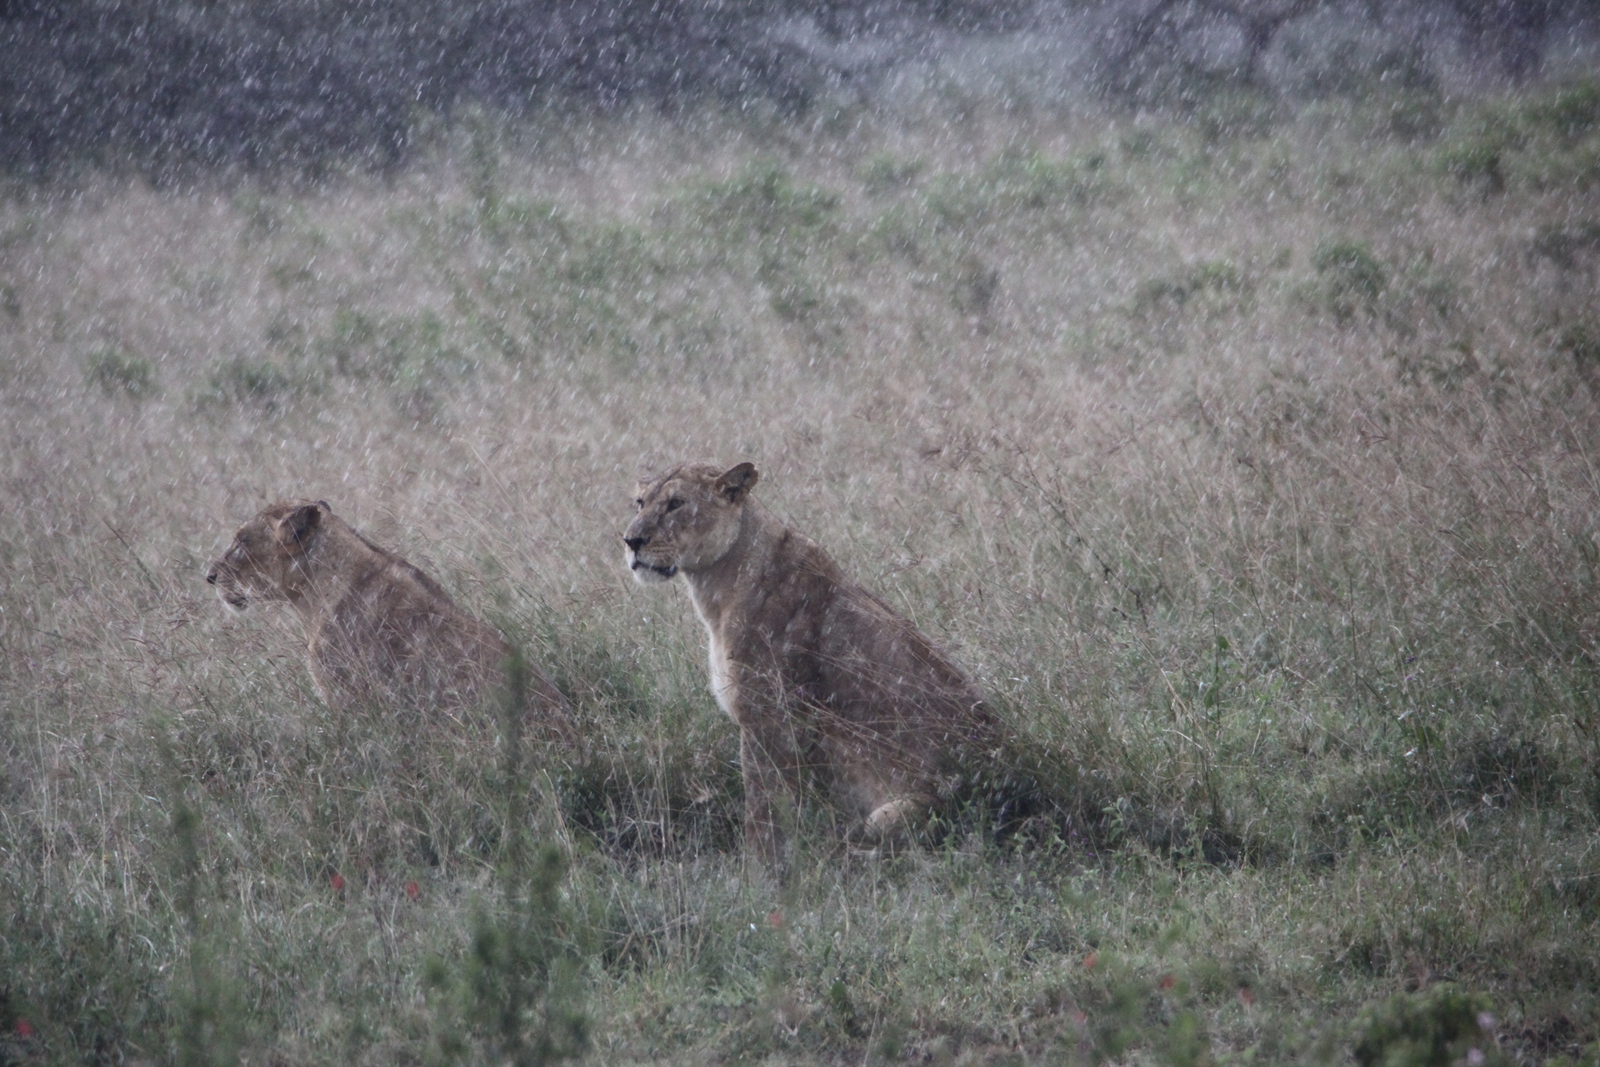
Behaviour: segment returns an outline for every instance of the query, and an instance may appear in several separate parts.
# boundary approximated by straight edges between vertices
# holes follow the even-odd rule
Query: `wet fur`
[[[241,610],[252,600],[287,601],[298,611],[306,627],[308,664],[320,694],[332,706],[398,704],[452,712],[480,705],[501,693],[510,647],[495,630],[462,611],[435,580],[394,553],[378,546],[330,511],[327,503],[288,499],[271,505],[239,529],[227,552],[208,568],[207,578],[227,604]],[[533,668],[530,673],[531,714],[563,733],[570,719],[568,703],[547,677]]]
[[[965,769],[991,756],[997,739],[996,723],[976,688],[936,645],[879,598],[850,580],[817,543],[780,523],[748,495],[758,476],[749,463],[725,471],[706,464],[686,464],[640,486],[637,514],[624,535],[630,569],[641,582],[665,581],[680,573],[708,634],[713,693],[740,729],[747,846],[769,862],[781,863],[791,803],[810,782],[850,819],[849,837],[869,843],[899,843],[915,833],[930,812],[952,796]]]

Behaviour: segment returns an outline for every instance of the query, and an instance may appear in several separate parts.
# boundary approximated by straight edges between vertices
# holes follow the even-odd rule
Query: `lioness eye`
[[[643,498],[636,498],[635,503],[637,508],[642,508],[644,503]]]
[[[680,499],[675,497],[668,500],[667,511],[673,511],[683,506],[684,502]]]

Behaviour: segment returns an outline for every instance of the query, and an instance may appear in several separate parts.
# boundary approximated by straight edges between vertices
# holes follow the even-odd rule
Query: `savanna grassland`
[[[577,1052],[592,1062],[1436,1063],[1581,1058],[1600,1030],[1600,93],[1592,81],[1469,101],[1403,89],[1298,108],[1227,90],[1181,114],[999,103],[953,91],[901,108],[550,114],[514,125],[469,115],[403,171],[240,178],[158,189],[106,170],[7,189],[0,228],[0,1063],[530,1063]],[[782,886],[743,866],[736,735],[707,692],[702,634],[682,593],[633,585],[618,544],[639,474],[688,458],[758,464],[763,499],[954,652],[1007,719],[1035,791],[1026,820],[999,833],[971,811],[931,846],[882,860],[847,855],[819,811]],[[202,570],[240,522],[283,496],[313,497],[420,565],[544,664],[580,710],[581,750],[521,742],[490,709],[454,722],[331,712],[310,686],[297,619],[268,605],[232,616],[209,593]]]

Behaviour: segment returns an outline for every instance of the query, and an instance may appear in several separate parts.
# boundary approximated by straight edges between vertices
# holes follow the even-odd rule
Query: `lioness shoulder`
[[[683,464],[639,486],[637,513],[623,535],[628,565],[638,581],[661,582],[682,574],[691,600],[708,633],[712,692],[740,729],[746,843],[770,861],[782,858],[784,806],[812,777],[832,802],[852,817],[852,836],[894,842],[914,830],[951,791],[959,769],[993,747],[997,726],[979,691],[940,648],[882,600],[852,581],[815,541],[783,525],[750,496],[759,476],[752,463],[726,469],[706,464]]]
[[[306,626],[308,667],[323,698],[333,706],[391,703],[449,711],[475,706],[493,697],[505,683],[504,669],[512,650],[498,632],[463,611],[434,579],[396,554],[373,543],[338,516],[323,501],[287,500],[270,505],[239,529],[225,553],[208,567],[207,580],[225,603],[241,611],[252,601],[285,601],[295,608]],[[530,689],[537,714],[559,730],[565,729],[569,708],[561,692],[536,668],[532,668]]]

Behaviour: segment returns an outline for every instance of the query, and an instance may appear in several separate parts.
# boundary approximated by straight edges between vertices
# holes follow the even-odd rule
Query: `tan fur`
[[[450,712],[484,704],[500,693],[510,647],[496,631],[461,610],[436,581],[395,554],[373,544],[319,501],[287,500],[271,505],[239,529],[228,550],[208,568],[207,578],[227,605],[243,610],[251,600],[287,601],[298,611],[306,627],[308,664],[320,694],[331,706],[402,705]],[[563,733],[569,720],[567,700],[541,672],[530,668],[531,714]]]
[[[740,728],[747,845],[769,862],[782,861],[784,810],[810,776],[851,820],[851,836],[888,843],[903,840],[954,787],[959,769],[993,749],[996,728],[979,692],[941,650],[884,602],[850,580],[818,544],[781,524],[748,495],[759,475],[748,462],[726,471],[707,464],[682,465],[640,487],[637,514],[624,534],[629,567],[641,582],[665,581],[682,572],[695,609],[708,630],[713,693]]]

